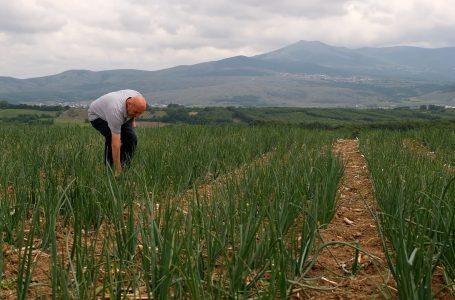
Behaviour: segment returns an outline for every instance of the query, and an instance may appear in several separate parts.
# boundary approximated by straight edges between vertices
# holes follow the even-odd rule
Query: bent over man
[[[120,175],[123,166],[127,165],[133,156],[137,143],[137,137],[133,128],[136,127],[135,118],[139,117],[145,110],[147,104],[145,99],[139,92],[132,90],[120,90],[103,95],[91,103],[88,110],[88,119],[94,128],[98,130],[105,138],[105,147],[104,156],[105,164],[114,168],[116,176]]]

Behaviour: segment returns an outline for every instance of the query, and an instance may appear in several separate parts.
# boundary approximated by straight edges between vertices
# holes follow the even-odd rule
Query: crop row
[[[439,295],[442,290],[432,290],[433,276],[437,268],[443,267],[448,288],[453,285],[455,278],[455,187],[453,173],[443,164],[447,158],[440,159],[417,152],[411,147],[403,147],[403,140],[417,137],[415,133],[394,133],[383,131],[376,131],[362,136],[362,151],[365,153],[373,181],[375,195],[381,211],[377,216],[384,244],[384,249],[388,262],[389,267],[397,283],[398,292],[400,299],[430,299]],[[455,158],[452,153],[451,159]]]
[[[12,266],[7,254],[0,265],[2,283],[11,274],[15,275],[12,293],[19,299],[47,294],[66,299],[90,299],[100,297],[121,298],[133,293],[156,299],[172,297],[185,298],[211,298],[248,296],[265,297],[288,297],[295,288],[302,288],[306,273],[311,268],[316,247],[315,234],[320,226],[329,222],[334,213],[336,189],[343,170],[340,160],[330,151],[335,134],[280,127],[276,128],[185,126],[138,130],[139,148],[131,166],[117,179],[102,164],[102,138],[93,130],[86,127],[56,127],[2,126],[0,130],[2,153],[0,160],[0,237],[2,251],[6,245],[14,248],[19,260]],[[49,270],[46,278],[36,276],[36,269]],[[38,250],[46,254],[47,259],[34,259]]]

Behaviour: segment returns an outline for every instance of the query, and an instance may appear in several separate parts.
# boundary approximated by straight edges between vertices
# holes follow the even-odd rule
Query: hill
[[[50,76],[26,79],[19,79],[8,77],[0,77],[0,100],[6,100],[13,103],[41,103],[71,102],[86,103],[109,91],[128,88],[139,90],[154,103],[168,104],[172,103],[201,106],[220,105],[251,106],[294,106],[303,107],[314,106],[323,107],[346,106],[390,106],[430,104],[455,105],[455,48],[428,49],[412,47],[365,48],[353,49],[329,46],[320,42],[311,42],[301,41],[292,45],[270,52],[250,57],[238,56],[215,61],[154,71],[130,70],[113,70],[96,72],[85,70],[72,70]]]

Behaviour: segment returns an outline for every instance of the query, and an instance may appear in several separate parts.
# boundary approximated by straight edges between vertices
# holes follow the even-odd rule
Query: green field
[[[11,117],[17,117],[21,115],[35,115],[40,116],[53,117],[53,118],[57,116],[57,112],[42,111],[38,110],[30,109],[0,109],[0,118]]]
[[[51,111],[39,109],[17,108],[0,108],[0,123],[20,124],[43,125],[48,125],[53,124],[55,119],[60,115],[61,111]]]
[[[276,108],[270,107],[266,108],[226,107],[208,107],[202,108],[174,106],[163,109],[152,109],[153,115],[142,118],[143,120],[175,124],[181,123],[192,124],[246,124],[265,125],[269,124],[280,125],[289,125],[312,129],[328,129],[345,128],[351,130],[370,128],[406,129],[413,128],[451,125],[455,119],[455,110],[437,106],[425,106],[417,108],[412,108],[407,107],[391,109],[365,109],[343,108]]]
[[[432,105],[413,108],[406,107],[391,109],[366,109],[344,108],[305,108],[243,107],[185,107],[177,105],[170,105],[166,108],[149,108],[138,121],[155,122],[162,124],[187,124],[210,125],[223,124],[266,125],[270,124],[279,125],[289,125],[312,129],[328,129],[345,128],[351,130],[370,128],[404,129],[426,127],[451,126],[455,119],[455,109]],[[40,124],[40,120],[45,124],[82,124],[87,123],[87,110],[83,108],[73,108],[51,107],[56,111],[45,111],[46,107],[39,109],[0,109],[0,122]]]
[[[344,130],[310,130],[286,126],[197,126],[179,125],[160,128],[138,128],[139,148],[131,166],[117,179],[103,165],[102,137],[94,130],[81,126],[39,126],[3,124],[0,128],[0,144],[2,148],[0,184],[0,238],[2,257],[0,264],[0,297],[24,299],[52,296],[57,299],[124,299],[135,293],[144,299],[192,299],[289,298],[296,287],[302,290],[316,288],[309,273],[319,252],[329,245],[320,241],[317,233],[331,221],[336,209],[336,194],[344,168],[339,156],[331,152],[335,139],[349,137],[352,132]],[[448,288],[453,283],[455,259],[455,190],[452,171],[446,165],[454,160],[453,129],[428,128],[408,131],[368,130],[360,132],[360,144],[369,166],[380,211],[375,215],[384,244],[388,264],[397,283],[398,295],[403,299],[429,299],[438,292],[431,289],[431,279],[436,267],[443,268]],[[427,156],[403,146],[403,141],[408,139],[427,145],[436,156]]]

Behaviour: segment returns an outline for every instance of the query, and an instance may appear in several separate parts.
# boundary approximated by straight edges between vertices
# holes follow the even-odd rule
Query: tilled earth
[[[337,210],[334,217],[329,225],[321,231],[321,244],[333,241],[345,242],[362,250],[357,255],[354,247],[335,243],[322,251],[313,270],[311,276],[322,278],[315,283],[319,286],[334,289],[325,291],[317,290],[307,290],[307,297],[317,299],[381,299],[391,297],[390,292],[394,292],[395,284],[385,261],[381,240],[378,234],[375,221],[370,211],[377,209],[374,201],[372,184],[369,177],[365,160],[359,149],[358,140],[349,139],[345,140],[339,139],[334,146],[334,151],[340,155],[345,165],[345,171],[338,192]],[[357,258],[357,268],[354,262]]]
[[[321,244],[333,241],[339,241],[351,244],[357,244],[361,250],[357,256],[354,247],[337,244],[326,248],[317,259],[317,263],[313,269],[311,275],[317,278],[323,278],[312,284],[321,287],[332,288],[328,290],[311,289],[306,291],[302,299],[392,299],[397,298],[396,284],[387,266],[383,250],[382,242],[379,235],[376,222],[371,213],[378,209],[374,198],[372,184],[364,157],[359,149],[359,141],[352,139],[339,139],[334,146],[334,151],[340,154],[345,164],[345,171],[338,192],[337,210],[334,217],[329,225],[321,231]],[[438,267],[434,275],[433,286],[433,291],[439,291],[444,285],[442,269]],[[448,292],[443,292],[437,295],[436,299],[453,299]],[[353,264],[357,257],[357,267],[354,273],[352,269]]]

